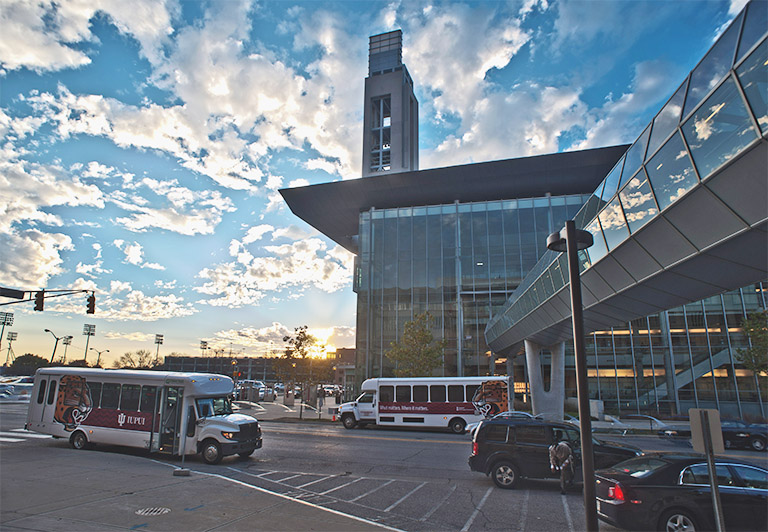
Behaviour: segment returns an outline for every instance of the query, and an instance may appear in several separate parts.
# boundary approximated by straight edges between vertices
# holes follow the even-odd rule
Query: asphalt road
[[[196,457],[186,457],[186,467],[196,471],[218,474],[274,492],[407,531],[434,530],[460,531],[503,530],[553,530],[574,531],[583,529],[585,521],[581,491],[577,488],[565,496],[560,495],[557,480],[523,481],[517,490],[500,490],[484,475],[470,471],[466,462],[471,450],[470,436],[434,431],[414,431],[370,428],[347,431],[338,423],[263,421],[264,447],[247,460],[227,458],[218,466],[209,466]],[[25,448],[27,460],[34,460],[36,447],[59,446],[63,452],[78,452],[68,448],[68,442],[17,432],[23,425],[27,405],[0,404],[0,437],[19,441],[8,442],[0,440],[0,448],[13,445]],[[612,437],[647,450],[691,449],[683,442],[671,442],[650,436]],[[142,451],[116,447],[98,446],[94,450],[81,452],[102,453],[106,461],[112,455],[132,455],[145,459],[177,464],[178,460],[148,455]],[[732,454],[766,466],[766,454],[741,451]],[[262,418],[269,417],[266,410],[280,405],[263,405]],[[601,523],[601,530],[611,531],[616,529]]]

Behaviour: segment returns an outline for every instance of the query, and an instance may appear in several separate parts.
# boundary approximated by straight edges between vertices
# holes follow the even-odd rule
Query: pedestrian
[[[556,437],[556,442],[549,447],[549,454],[552,473],[559,470],[560,474],[560,480],[561,494],[565,494],[567,488],[573,484],[574,475],[573,458],[572,449],[567,441],[557,441],[559,438]]]

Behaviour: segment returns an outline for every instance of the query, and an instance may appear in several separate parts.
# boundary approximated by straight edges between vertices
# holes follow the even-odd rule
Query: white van
[[[261,429],[257,420],[250,416],[233,413],[231,405],[233,382],[229,377],[213,374],[131,370],[110,370],[90,368],[55,367],[39,369],[36,374],[25,428],[60,438],[68,438],[75,449],[83,449],[89,444],[100,443],[142,448],[155,452],[179,456],[200,453],[205,463],[216,464],[225,456],[237,454],[244,458],[262,446]]]
[[[478,376],[473,377],[375,378],[366,380],[362,383],[360,396],[354,401],[342,404],[339,408],[340,419],[345,428],[350,429],[371,423],[383,426],[395,426],[447,428],[458,434],[463,433],[467,424],[478,422],[501,411],[510,409],[509,377]]]

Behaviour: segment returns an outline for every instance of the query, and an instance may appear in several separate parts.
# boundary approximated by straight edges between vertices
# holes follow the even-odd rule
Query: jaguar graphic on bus
[[[256,418],[232,412],[231,397],[234,387],[232,379],[223,375],[134,370],[108,370],[92,368],[55,367],[39,369],[36,373],[25,428],[59,438],[68,438],[74,448],[79,449],[98,443],[140,448],[178,456],[199,453],[205,462],[213,464],[230,455],[248,456],[262,446],[261,428]]]
[[[345,428],[350,429],[367,425],[447,428],[456,433],[463,433],[467,424],[480,421],[491,415],[510,408],[509,378],[505,376],[495,377],[470,377],[380,378],[367,379],[362,383],[360,396],[354,401],[339,406],[339,417]]]

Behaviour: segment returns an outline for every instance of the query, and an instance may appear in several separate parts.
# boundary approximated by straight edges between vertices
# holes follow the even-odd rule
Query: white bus
[[[340,419],[345,428],[350,429],[368,424],[376,424],[382,426],[410,426],[448,428],[456,433],[463,433],[467,424],[479,421],[502,410],[510,410],[509,377],[475,377],[415,378],[381,378],[367,379],[362,383],[361,394],[355,401],[342,404],[339,408]]]
[[[233,413],[231,405],[233,382],[229,377],[213,374],[131,370],[110,370],[90,368],[55,367],[40,369],[36,372],[25,429],[67,439],[76,450],[98,443],[143,448],[153,452],[176,455],[200,453],[205,463],[216,464],[225,456],[237,454],[244,458],[262,446],[261,429],[257,420],[250,416]]]

